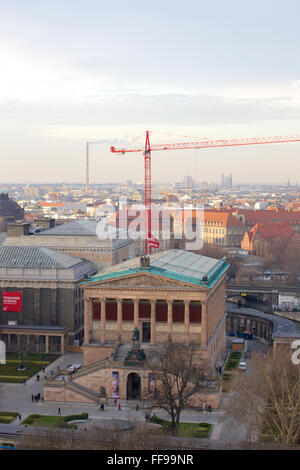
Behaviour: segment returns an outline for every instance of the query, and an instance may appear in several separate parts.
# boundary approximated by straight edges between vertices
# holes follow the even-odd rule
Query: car
[[[82,364],[77,363],[75,364],[71,364],[66,367],[66,370],[70,372],[74,372],[80,368]]]
[[[246,370],[246,362],[241,361],[238,366],[238,370],[243,371],[245,372]]]

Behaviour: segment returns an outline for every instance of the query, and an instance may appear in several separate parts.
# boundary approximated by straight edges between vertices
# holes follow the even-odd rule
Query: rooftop
[[[39,268],[43,269],[47,268],[62,269],[69,269],[83,262],[81,259],[54,251],[44,247],[24,246],[0,246],[0,268]]]
[[[5,240],[7,236],[7,233],[5,232],[0,232],[0,247]]]
[[[97,236],[97,228],[98,222],[93,220],[84,219],[82,220],[76,220],[58,225],[50,229],[48,229],[37,234],[39,236],[90,236]],[[107,225],[107,233],[114,234],[114,229],[110,226]]]
[[[228,268],[230,264],[227,264],[225,259],[214,259],[187,251],[176,249],[157,253],[149,255],[150,261],[150,268],[144,268],[140,266],[140,258],[137,257],[114,266],[107,269],[100,274],[97,274],[87,281],[89,283],[129,275],[141,271],[145,271],[165,277],[191,283],[197,285],[211,288]]]
[[[286,224],[276,223],[258,223],[250,230],[249,235],[250,239],[253,239],[257,233],[263,238],[267,239],[271,239],[277,236],[284,238],[289,238],[295,234],[295,233],[292,227]]]

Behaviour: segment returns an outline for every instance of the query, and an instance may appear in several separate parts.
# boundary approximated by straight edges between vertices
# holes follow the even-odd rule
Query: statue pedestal
[[[146,359],[145,353],[144,353],[143,349],[140,349],[140,345],[138,342],[137,344],[133,344],[132,348],[128,351],[127,355],[124,361],[124,365],[131,366],[136,366],[143,365]]]

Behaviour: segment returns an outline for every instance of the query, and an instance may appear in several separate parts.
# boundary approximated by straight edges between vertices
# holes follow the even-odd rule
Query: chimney
[[[42,219],[34,219],[34,225],[37,227],[42,227],[46,229],[50,229],[54,227],[55,227],[56,220],[55,219],[51,219],[44,218]]]
[[[7,226],[7,237],[20,237],[29,235],[29,231],[30,225],[29,223],[19,223],[15,222],[17,223],[9,223]]]

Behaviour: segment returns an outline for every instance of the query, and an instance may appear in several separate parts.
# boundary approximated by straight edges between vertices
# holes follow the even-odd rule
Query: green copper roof
[[[165,278],[177,280],[200,286],[211,288],[226,271],[229,266],[225,259],[217,260],[219,259],[210,258],[187,251],[175,249],[150,255],[150,268],[140,267],[140,258],[135,258],[111,267],[83,282],[82,285],[127,276],[131,274],[143,272],[148,272]]]

